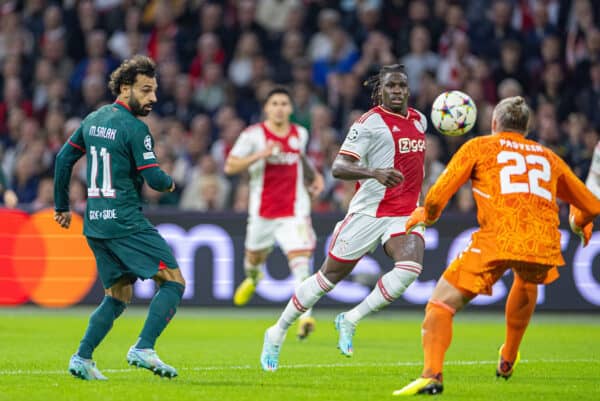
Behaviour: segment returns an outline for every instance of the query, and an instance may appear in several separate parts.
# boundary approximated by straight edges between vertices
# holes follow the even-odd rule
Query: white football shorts
[[[266,219],[259,216],[251,216],[248,220],[245,244],[246,249],[252,251],[258,251],[271,248],[276,242],[282,250],[286,254],[292,251],[314,251],[316,240],[316,236],[312,226],[310,217],[287,217],[271,219]]]
[[[366,254],[375,250],[380,243],[383,245],[392,237],[402,235],[406,235],[405,226],[409,216],[389,217],[375,217],[358,213],[353,213],[347,215],[344,219],[336,224],[329,247],[329,255],[336,260],[343,262],[351,262],[359,259]],[[421,236],[424,240],[425,227],[419,225],[410,233]]]

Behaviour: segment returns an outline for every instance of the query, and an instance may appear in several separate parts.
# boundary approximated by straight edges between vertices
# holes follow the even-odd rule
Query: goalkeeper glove
[[[407,221],[405,225],[405,229],[407,234],[419,226],[425,227],[434,224],[436,220],[430,221],[432,220],[426,220],[426,212],[424,207],[417,207],[411,214]]]
[[[583,227],[580,227],[575,223],[577,211],[572,209],[569,217],[569,221],[571,229],[574,233],[580,237],[582,247],[587,246],[591,238],[592,234],[593,226],[593,222],[589,223]]]

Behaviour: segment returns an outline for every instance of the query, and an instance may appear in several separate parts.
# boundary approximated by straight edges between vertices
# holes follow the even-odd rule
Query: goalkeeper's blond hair
[[[505,98],[496,105],[493,114],[497,124],[495,128],[495,132],[515,132],[527,135],[529,128],[530,116],[531,112],[525,100],[522,96],[515,96],[513,97]]]

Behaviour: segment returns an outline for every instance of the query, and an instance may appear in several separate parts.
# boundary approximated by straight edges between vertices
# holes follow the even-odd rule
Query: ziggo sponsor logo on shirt
[[[402,138],[398,140],[399,146],[399,153],[418,152],[424,152],[426,149],[426,144],[425,139],[416,139]]]
[[[73,214],[70,229],[64,230],[53,220],[53,210],[44,210],[30,215],[24,212],[16,210],[0,209],[0,293],[0,305],[18,305],[30,302],[47,307],[66,307],[77,303],[87,294],[96,281],[97,275],[93,254],[89,248],[82,233],[83,222],[80,216]]]

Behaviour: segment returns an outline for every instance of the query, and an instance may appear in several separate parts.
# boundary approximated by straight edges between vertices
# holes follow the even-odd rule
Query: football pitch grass
[[[420,337],[421,312],[398,309],[384,311],[366,319],[359,325],[354,343],[355,355],[351,358],[342,357],[336,348],[337,336],[332,322],[339,310],[317,309],[317,329],[306,342],[296,341],[294,325],[283,347],[278,372],[264,372],[260,369],[259,358],[265,328],[275,321],[281,309],[182,308],[156,345],[161,359],[177,368],[180,376],[172,380],[162,379],[143,369],[132,368],[126,364],[125,355],[143,325],[146,308],[131,307],[117,322],[94,356],[100,370],[110,379],[106,382],[87,382],[73,378],[67,372],[68,361],[85,329],[90,308],[47,310],[30,307],[0,309],[0,401],[53,401],[76,400],[86,401],[187,400],[261,400],[390,400],[407,398],[390,396],[392,392],[419,376],[422,364]],[[480,313],[468,310],[455,317],[453,342],[446,356],[444,394],[434,398],[446,400],[558,400],[600,400],[600,314],[536,313],[521,347],[522,359],[510,381],[497,380],[494,375],[497,358],[497,348],[503,340],[504,326],[502,313]],[[430,399],[426,395],[416,399]]]

